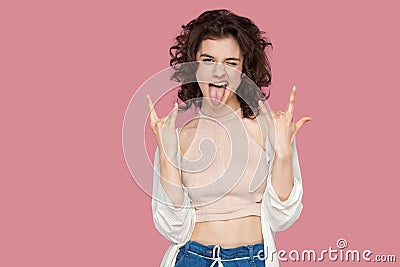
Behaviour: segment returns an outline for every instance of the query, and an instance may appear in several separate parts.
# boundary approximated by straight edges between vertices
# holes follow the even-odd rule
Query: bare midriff
[[[224,248],[230,248],[263,242],[262,228],[260,216],[255,216],[254,215],[229,220],[197,222],[191,237],[191,240],[206,245],[219,245]]]

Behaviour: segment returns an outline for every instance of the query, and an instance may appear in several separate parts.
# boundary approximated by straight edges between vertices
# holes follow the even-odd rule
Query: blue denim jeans
[[[180,248],[176,260],[175,267],[252,267],[265,267],[264,252],[264,244],[260,243],[232,248],[224,248],[218,245],[204,245],[195,241],[189,240],[185,245]]]

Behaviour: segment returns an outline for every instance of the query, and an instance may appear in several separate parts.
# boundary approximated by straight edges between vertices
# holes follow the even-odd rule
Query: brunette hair
[[[198,107],[202,106],[202,93],[198,84],[193,76],[195,72],[193,65],[181,64],[183,63],[196,61],[196,54],[202,41],[206,39],[217,39],[232,36],[238,43],[244,58],[242,72],[250,79],[244,79],[239,86],[236,94],[243,112],[243,117],[254,118],[258,115],[258,100],[264,100],[268,99],[270,94],[266,95],[262,92],[261,87],[268,87],[271,82],[271,66],[267,55],[265,51],[266,47],[272,47],[272,43],[265,37],[262,36],[266,33],[260,30],[250,19],[237,15],[228,10],[223,9],[219,10],[212,10],[204,12],[197,18],[191,21],[186,25],[182,25],[182,31],[175,39],[175,44],[169,48],[169,52],[171,57],[170,64],[175,71],[172,77],[175,81],[183,82],[178,92],[178,96],[185,104],[185,106],[179,105],[179,110],[186,110],[190,108],[192,104]],[[190,83],[185,83],[185,81],[193,81]]]

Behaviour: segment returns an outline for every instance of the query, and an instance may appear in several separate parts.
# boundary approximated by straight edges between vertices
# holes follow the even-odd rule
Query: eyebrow
[[[240,61],[240,58],[230,57],[228,58],[226,58],[225,61],[230,60],[236,61]],[[200,57],[206,57],[214,59],[214,57],[210,55],[206,54],[201,54]]]

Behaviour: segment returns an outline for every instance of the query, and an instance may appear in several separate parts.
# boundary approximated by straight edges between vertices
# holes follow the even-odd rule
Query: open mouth
[[[214,106],[218,106],[222,101],[223,98],[225,94],[226,88],[228,86],[228,82],[227,81],[223,81],[221,82],[213,83],[209,83],[209,93],[211,100],[211,101]]]
[[[219,88],[226,88],[228,84],[225,80],[224,82],[214,83],[209,83],[209,86],[213,86]]]

